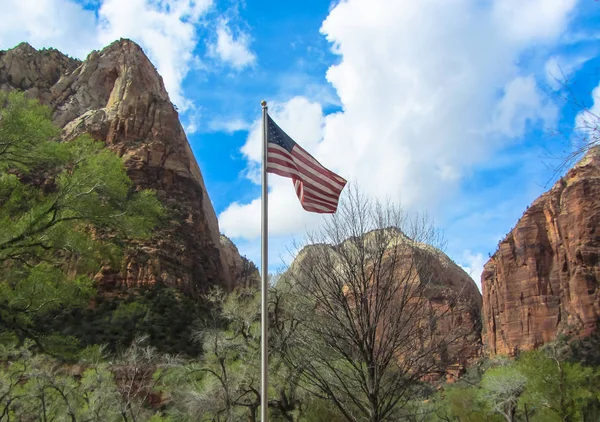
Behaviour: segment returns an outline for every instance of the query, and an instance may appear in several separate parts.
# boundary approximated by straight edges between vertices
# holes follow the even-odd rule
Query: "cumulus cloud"
[[[94,14],[84,9],[81,5],[69,0],[1,0],[0,5],[0,14],[2,21],[0,28],[0,49],[12,48],[22,41],[26,41],[36,48],[54,47],[74,57],[83,58],[93,49],[98,47],[96,39],[96,20]]]
[[[496,0],[493,7],[494,23],[513,39],[517,41],[530,42],[531,40],[546,41],[554,38],[560,35],[566,24],[569,16],[578,0]]]
[[[421,1],[348,0],[335,5],[320,28],[340,61],[328,69],[326,76],[340,98],[342,111],[325,116],[310,113],[313,124],[301,123],[305,117],[294,116],[298,126],[284,130],[324,164],[349,180],[355,180],[362,189],[376,197],[398,199],[410,210],[434,210],[434,215],[443,214],[445,200],[451,198],[473,166],[486,161],[492,153],[523,135],[529,124],[552,126],[557,111],[542,98],[536,79],[517,65],[522,54],[537,45],[553,42],[562,33],[575,1],[512,0],[483,3],[469,0],[456,0],[451,2]],[[249,204],[235,204],[236,213],[249,221],[245,228],[237,226],[236,237],[251,237],[257,234],[257,201]],[[256,138],[250,137],[242,151],[248,156],[251,169],[256,169],[260,150]],[[295,112],[316,106],[309,101],[294,98]],[[221,217],[221,226],[227,234],[232,220],[230,208]],[[300,230],[308,217],[298,216],[297,224],[287,223],[287,231]],[[293,196],[293,190],[284,180],[281,194],[275,186],[271,194]],[[290,204],[276,212],[285,212],[296,205],[290,198]],[[249,171],[250,177],[257,182],[256,172]],[[310,137],[304,140],[308,127],[312,128]]]
[[[545,96],[539,90],[535,79],[532,75],[525,77],[517,77],[507,83],[504,89],[504,95],[496,107],[496,113],[494,117],[494,127],[498,132],[502,133],[511,138],[521,138],[525,133],[527,124],[534,124],[539,121],[551,124],[555,122],[558,111],[556,106]]]
[[[235,36],[226,20],[221,20],[218,25],[216,31],[216,41],[208,45],[210,55],[219,59],[224,62],[239,70],[252,65],[256,60],[256,56],[249,48],[250,40],[249,35],[239,30]]]

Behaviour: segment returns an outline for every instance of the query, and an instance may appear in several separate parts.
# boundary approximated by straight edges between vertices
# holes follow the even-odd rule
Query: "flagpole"
[[[261,215],[262,219],[261,224],[261,326],[261,422],[268,422],[268,302],[267,298],[268,292],[268,187],[267,164],[267,104],[264,100],[261,102],[262,110],[262,188]]]

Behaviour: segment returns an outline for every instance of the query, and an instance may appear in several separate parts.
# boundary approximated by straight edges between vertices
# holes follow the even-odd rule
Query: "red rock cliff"
[[[596,147],[547,192],[535,201],[526,211],[515,227],[500,244],[498,250],[486,264],[482,276],[483,304],[483,339],[486,351],[490,354],[513,354],[519,350],[529,350],[554,339],[559,334],[587,335],[593,330],[600,315],[600,147]]]
[[[161,77],[138,45],[128,40],[120,40],[100,51],[94,51],[82,62],[70,58],[55,50],[36,50],[24,43],[11,50],[0,52],[0,90],[24,90],[29,97],[38,98],[53,109],[53,121],[63,129],[63,137],[68,140],[82,133],[88,133],[96,139],[104,141],[108,147],[124,158],[128,173],[137,188],[153,188],[169,211],[169,222],[157,231],[151,240],[135,245],[121,269],[104,269],[97,277],[101,290],[112,290],[160,282],[174,286],[191,295],[196,295],[211,285],[220,285],[230,290],[233,286],[232,273],[222,252],[217,219],[205,187],[202,175],[178,118],[178,113],[170,101]]]
[[[411,296],[410,302],[423,310],[408,307],[405,313],[410,315],[410,324],[431,328],[431,322],[435,320],[433,331],[427,333],[428,338],[439,345],[445,343],[443,356],[439,356],[441,366],[438,372],[426,378],[433,381],[445,376],[447,381],[451,382],[457,379],[469,365],[473,364],[481,355],[481,317],[482,297],[473,279],[444,253],[435,247],[421,243],[411,243],[411,246],[396,246],[404,245],[408,238],[398,230],[388,228],[390,254],[385,256],[381,268],[391,265],[396,267],[394,278],[400,285],[410,287],[401,287],[398,294]],[[308,245],[297,255],[285,276],[297,280],[312,271],[311,257],[331,253],[333,262],[340,262],[341,268],[354,259],[336,261],[340,255],[339,250],[353,247],[351,239],[333,247],[322,245]],[[365,241],[376,236],[382,230],[378,230],[364,235]],[[427,285],[424,291],[411,287],[421,283]],[[361,262],[369,266],[373,261],[369,257]],[[328,260],[316,259],[320,266]],[[397,260],[401,263],[393,264],[389,262]],[[372,242],[382,242],[381,238]],[[338,274],[345,271],[337,269]]]

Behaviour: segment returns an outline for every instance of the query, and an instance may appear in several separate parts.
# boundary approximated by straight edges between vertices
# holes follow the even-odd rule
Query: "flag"
[[[319,213],[336,213],[340,195],[347,181],[324,167],[314,158],[293,140],[267,115],[267,172],[275,174],[292,179],[296,193],[303,208],[307,211]]]

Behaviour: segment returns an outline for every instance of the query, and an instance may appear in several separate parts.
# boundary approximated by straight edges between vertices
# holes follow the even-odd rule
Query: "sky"
[[[298,1],[262,0],[0,0],[0,51],[26,41],[37,48],[53,47],[80,59],[122,37],[137,41],[156,66],[178,111],[219,219],[220,230],[234,241],[243,255],[260,264],[260,100],[268,101],[270,115],[291,137],[327,167],[352,182],[372,198],[400,203],[407,213],[427,213],[446,238],[445,252],[479,283],[483,265],[533,200],[550,188],[558,176],[555,170],[580,137],[587,117],[600,110],[600,2],[593,0],[308,0]],[[302,211],[290,180],[272,175],[269,181],[269,271],[276,271],[291,261],[294,242],[302,242],[305,231],[317,228],[326,217]]]

